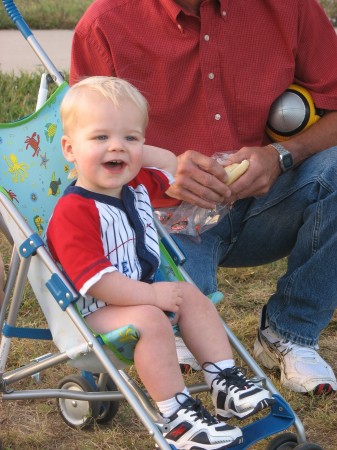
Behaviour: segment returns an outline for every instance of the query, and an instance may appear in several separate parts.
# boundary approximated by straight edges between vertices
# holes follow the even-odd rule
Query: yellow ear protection
[[[295,84],[291,84],[286,91],[277,98],[271,106],[265,131],[270,139],[274,142],[284,141],[303,131],[319,120],[325,112],[316,108],[311,94],[304,88]]]

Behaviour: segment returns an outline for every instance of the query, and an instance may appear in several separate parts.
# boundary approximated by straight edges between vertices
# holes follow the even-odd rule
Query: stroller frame
[[[88,402],[92,405],[102,402],[117,402],[126,399],[148,432],[162,450],[175,448],[167,443],[162,433],[168,431],[168,426],[153,406],[147,394],[122,370],[119,359],[105,350],[98,338],[95,337],[80,317],[74,304],[79,297],[78,293],[64,276],[47,250],[38,232],[34,231],[34,225],[31,218],[28,222],[23,211],[19,211],[9,189],[0,188],[0,229],[12,246],[13,250],[6,282],[4,303],[0,311],[0,329],[2,333],[0,344],[0,391],[2,400],[13,400],[51,398]],[[74,328],[78,341],[76,347],[61,349],[59,353],[44,355],[22,367],[6,372],[6,365],[13,337],[23,337],[33,339],[56,339],[53,330],[18,329],[16,325],[25,284],[28,278],[39,301],[39,288],[35,285],[41,285],[41,278],[44,280],[43,291],[47,299],[46,303],[53,306],[53,313],[57,310],[60,317]],[[227,325],[223,322],[231,344],[234,349],[255,375],[254,382],[263,384],[275,398],[275,403],[271,408],[269,415],[242,428],[244,439],[244,443],[231,448],[235,450],[249,448],[253,443],[293,426],[297,429],[297,443],[306,443],[306,438],[304,428],[300,420],[256,362]],[[40,389],[15,391],[10,386],[18,381],[31,376],[38,378],[41,371],[74,360],[79,356],[93,354],[102,369],[96,390],[79,392],[67,389]],[[45,107],[50,77],[59,86],[57,91],[63,90],[66,84],[63,76],[56,68],[38,43],[12,1],[3,0],[7,12],[47,69],[50,74],[42,76],[36,114]],[[183,267],[185,257],[166,230],[156,221],[157,229],[161,244],[168,254],[169,263],[175,277],[193,283]],[[208,391],[207,385],[204,383],[187,386],[191,394]],[[117,390],[104,390],[108,377],[112,380]],[[84,374],[90,380],[91,371],[85,369]],[[17,131],[17,123],[7,125],[13,126],[12,134]],[[43,277],[36,277],[36,273],[41,273]]]

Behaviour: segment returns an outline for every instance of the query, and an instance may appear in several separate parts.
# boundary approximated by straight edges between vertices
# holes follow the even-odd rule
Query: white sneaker
[[[234,416],[239,419],[243,419],[248,417],[275,403],[275,399],[272,398],[269,391],[256,385],[245,376],[245,369],[236,367],[233,367],[222,370],[215,363],[206,363],[202,365],[205,372],[217,374],[216,378],[213,380],[211,390],[212,399],[216,409],[216,417],[221,420],[230,418]]]
[[[260,326],[258,332],[258,336],[254,346],[254,356],[256,360],[269,369],[279,368],[281,372],[281,383],[287,388],[293,391],[303,393],[311,392],[315,395],[324,393],[326,394],[337,390],[337,383],[336,378],[332,369],[317,352],[315,348],[301,346],[279,338],[269,327],[266,315],[266,307],[264,307],[261,316]]]
[[[243,443],[242,431],[237,427],[231,426],[225,423],[221,423],[203,407],[199,399],[194,399],[182,393],[176,395],[176,399],[181,405],[177,412],[167,419],[170,429],[164,436],[168,443],[173,445],[177,450],[221,450]]]
[[[175,340],[178,359],[182,373],[189,373],[195,371],[200,371],[201,367],[193,355],[186,346],[182,338],[176,335]]]

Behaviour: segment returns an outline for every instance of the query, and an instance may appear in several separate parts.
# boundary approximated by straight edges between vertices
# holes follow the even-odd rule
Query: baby
[[[79,309],[88,324],[95,332],[105,333],[131,323],[138,329],[140,337],[134,351],[134,363],[141,380],[163,416],[170,423],[170,431],[163,436],[178,449],[223,449],[242,442],[242,432],[238,427],[227,425],[205,410],[201,403],[190,396],[184,381],[178,362],[172,325],[178,324],[184,342],[202,367],[210,389],[217,416],[222,420],[233,416],[244,418],[270,405],[273,401],[267,391],[255,385],[245,377],[243,370],[235,366],[233,355],[224,327],[212,302],[189,282],[154,282],[160,259],[157,232],[154,224],[150,199],[163,197],[173,179],[177,163],[174,153],[144,145],[148,114],[147,102],[137,89],[124,80],[108,77],[91,77],[76,84],[66,93],[61,106],[61,116],[63,124],[62,150],[65,158],[76,166],[77,178],[67,189],[57,204],[47,230],[47,241],[51,252],[83,297],[78,302]]]

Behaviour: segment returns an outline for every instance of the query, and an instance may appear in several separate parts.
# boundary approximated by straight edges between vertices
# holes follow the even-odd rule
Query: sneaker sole
[[[243,438],[242,436],[237,438],[233,441],[228,444],[208,444],[210,445],[205,444],[205,446],[201,446],[195,443],[191,443],[191,442],[183,444],[182,446],[179,446],[179,443],[173,441],[167,440],[168,444],[174,446],[173,448],[177,449],[178,450],[224,450],[229,448],[234,447],[243,443]],[[157,444],[154,447],[159,448]]]

